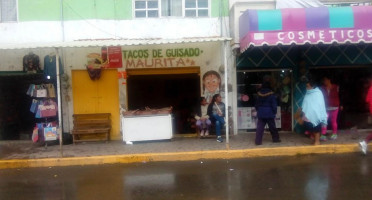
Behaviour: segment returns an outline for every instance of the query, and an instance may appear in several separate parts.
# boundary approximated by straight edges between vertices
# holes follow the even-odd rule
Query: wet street
[[[39,168],[13,169],[0,170],[0,200],[15,199],[39,200],[64,199],[72,200],[113,199],[204,199],[208,200],[243,199],[309,199],[313,200],[332,199],[342,200],[357,199],[372,199],[372,155],[363,156],[358,153],[339,155],[314,155],[287,157],[263,158],[232,160],[209,160],[186,162],[143,163],[126,165],[122,164],[112,165]]]

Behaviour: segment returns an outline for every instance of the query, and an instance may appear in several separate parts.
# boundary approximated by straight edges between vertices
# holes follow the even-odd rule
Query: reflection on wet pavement
[[[66,167],[15,169],[0,170],[0,199],[77,199],[81,200],[90,199],[204,199],[208,200],[243,199],[298,199],[315,200],[336,199],[340,200],[359,199],[369,199],[372,194],[372,178],[371,169],[372,156],[363,156],[355,152],[354,154],[318,155],[230,160],[208,160],[185,162],[142,163],[126,165],[109,165]]]

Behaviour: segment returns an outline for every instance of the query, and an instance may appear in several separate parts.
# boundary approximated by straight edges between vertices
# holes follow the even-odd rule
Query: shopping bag
[[[47,141],[57,140],[57,127],[45,127],[44,130],[44,140]]]
[[[35,113],[37,111],[38,101],[39,100],[33,99],[31,104],[30,111],[30,112]]]
[[[38,140],[38,127],[36,127],[38,126],[34,127],[32,135],[32,140],[35,144]]]
[[[38,89],[36,93],[36,97],[47,97],[47,90],[45,88],[41,88],[39,89]]]
[[[29,96],[33,97],[37,97],[37,91],[39,87],[39,85],[34,85],[32,92],[33,93]]]
[[[42,117],[53,117],[57,115],[57,107],[55,102],[51,100],[47,100],[49,101],[44,101],[44,103],[43,104],[38,106],[38,108],[40,111],[41,118]]]
[[[53,98],[57,97],[56,96],[56,94],[55,89],[53,84],[47,84],[46,86],[48,94],[48,97]]]
[[[37,109],[36,110],[35,118],[42,118],[40,109],[39,108]]]
[[[35,85],[34,84],[30,84],[30,85],[26,93],[27,95],[32,96]]]

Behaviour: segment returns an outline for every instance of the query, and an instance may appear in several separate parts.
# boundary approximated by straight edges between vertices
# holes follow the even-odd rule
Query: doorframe
[[[251,69],[241,70],[237,70],[236,73],[243,72],[253,73],[256,72],[270,72],[275,71],[290,70],[291,74],[291,113],[291,130],[293,133],[295,124],[294,121],[294,86],[294,75],[293,68],[291,67],[284,67],[282,68],[277,68],[259,69]]]
[[[139,75],[162,75],[181,74],[198,74],[200,80],[200,66],[192,66],[190,67],[181,67],[161,68],[146,68],[130,69],[126,69],[127,77]],[[126,106],[127,110],[129,110],[129,97],[128,88],[129,86],[127,84],[126,89],[126,98],[125,96]],[[201,79],[200,81],[199,86],[201,92],[202,83]],[[199,91],[199,96],[202,95]]]

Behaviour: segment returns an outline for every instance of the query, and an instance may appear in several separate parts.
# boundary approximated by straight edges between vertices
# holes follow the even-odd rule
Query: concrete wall
[[[157,38],[172,39],[177,38],[200,37],[213,37],[221,35],[221,21],[217,18],[188,18],[176,19],[162,18],[160,19],[149,19],[127,20],[120,21],[108,20],[96,20],[74,21],[69,21],[64,23],[64,28],[62,28],[61,23],[54,21],[32,22],[6,23],[0,25],[0,44],[23,43],[39,43],[64,41],[70,41],[86,39],[136,39]]]
[[[149,18],[137,19],[133,17],[133,9],[132,0],[82,0],[78,1],[72,0],[18,0],[18,21],[14,22],[0,23],[0,44],[19,43],[28,43],[70,41],[85,39],[107,39],[160,38],[172,39],[173,38],[201,37],[228,36],[228,0],[210,0],[210,17],[193,18],[181,17],[171,17]]]
[[[277,0],[264,0],[260,1],[250,0],[234,0],[230,1],[230,34],[233,39],[233,48],[239,48],[239,18],[243,12],[247,10],[248,9],[275,9],[276,1]]]

